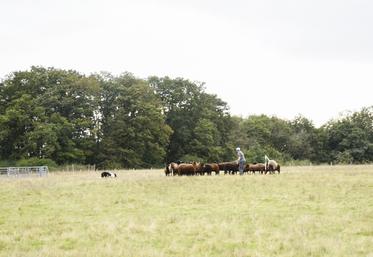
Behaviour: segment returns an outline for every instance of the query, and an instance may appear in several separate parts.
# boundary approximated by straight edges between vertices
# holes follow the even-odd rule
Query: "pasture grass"
[[[182,177],[165,177],[161,170],[143,171],[117,171],[118,178],[101,179],[98,172],[68,173],[52,173],[46,178],[0,178],[0,256],[134,256],[253,256],[373,256],[373,165],[357,166],[284,167],[280,175],[266,175]]]

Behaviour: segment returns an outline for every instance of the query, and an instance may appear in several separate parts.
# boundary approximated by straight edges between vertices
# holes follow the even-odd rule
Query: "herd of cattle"
[[[166,176],[180,176],[185,175],[189,176],[196,175],[211,175],[213,171],[217,175],[219,175],[221,171],[224,171],[224,174],[235,174],[239,172],[239,166],[237,162],[210,163],[205,164],[196,162],[190,163],[183,163],[179,161],[177,162],[172,162],[167,165],[166,164],[165,173]],[[273,160],[269,160],[268,164],[260,163],[246,164],[244,171],[243,170],[244,174],[259,172],[262,174],[273,173],[277,172],[280,173],[280,165]]]

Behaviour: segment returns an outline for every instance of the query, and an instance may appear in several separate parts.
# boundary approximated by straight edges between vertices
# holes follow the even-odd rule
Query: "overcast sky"
[[[246,0],[179,0],[120,0],[59,0],[0,0],[0,79],[13,71],[29,69],[31,65],[51,66],[66,69],[74,69],[87,74],[100,71],[107,71],[118,74],[127,70],[142,79],[152,75],[185,78],[206,83],[206,90],[217,95],[228,103],[232,114],[246,116],[253,114],[275,115],[281,118],[292,119],[299,114],[311,119],[317,127],[347,110],[358,111],[361,107],[373,105],[373,1],[367,0],[258,0],[254,1]]]

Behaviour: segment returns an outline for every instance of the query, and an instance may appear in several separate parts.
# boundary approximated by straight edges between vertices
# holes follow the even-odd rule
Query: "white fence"
[[[5,175],[9,177],[13,177],[28,176],[36,175],[41,177],[49,175],[48,174],[48,166],[32,166],[28,167],[0,167],[0,175]]]

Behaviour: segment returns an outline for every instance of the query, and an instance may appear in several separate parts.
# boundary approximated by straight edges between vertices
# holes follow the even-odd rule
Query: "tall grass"
[[[145,171],[118,171],[118,179],[101,179],[98,172],[67,173],[63,172],[52,173],[46,178],[0,179],[0,256],[288,256],[373,256],[373,166],[347,166],[313,167],[283,167],[281,175],[212,176],[196,177],[165,177],[161,170]]]

